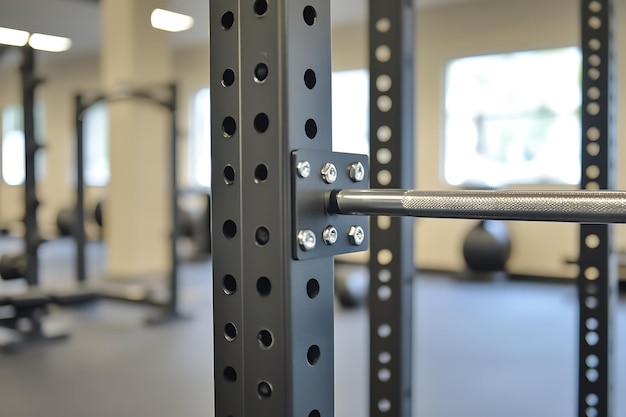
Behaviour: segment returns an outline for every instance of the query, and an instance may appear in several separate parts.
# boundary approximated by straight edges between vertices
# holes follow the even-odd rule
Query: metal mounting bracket
[[[355,189],[368,189],[369,168],[368,157],[364,155],[313,150],[297,150],[292,152],[292,206],[293,210],[292,251],[294,259],[312,259],[362,251],[368,248],[369,224],[368,217],[328,214],[326,204],[326,195],[333,190],[347,187]]]

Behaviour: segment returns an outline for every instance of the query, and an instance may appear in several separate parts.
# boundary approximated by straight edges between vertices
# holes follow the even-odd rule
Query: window
[[[347,71],[336,72],[332,73],[332,109],[333,125],[332,129],[333,141],[333,151],[338,152],[369,154],[369,74],[367,70],[360,69]]]
[[[190,183],[197,186],[210,187],[211,179],[211,153],[210,130],[210,103],[209,88],[202,88],[197,91],[192,98],[191,109],[191,123],[189,147],[189,171]]]
[[[498,188],[513,184],[580,184],[580,166],[581,54],[577,47],[566,48],[520,52],[463,58],[450,62],[446,70],[443,175],[447,183],[458,186]]]
[[[105,102],[99,102],[94,104],[85,112],[83,120],[84,170],[84,181],[86,186],[105,186],[109,183],[110,175],[109,113]]]
[[[3,111],[2,118],[2,177],[5,183],[12,186],[24,184],[25,179],[25,146],[23,114],[23,106],[19,104],[7,106]],[[45,108],[42,102],[37,102],[34,107],[35,131],[36,141],[41,142],[45,123]],[[40,149],[36,154],[36,173],[37,179],[41,179],[45,172],[44,150]]]

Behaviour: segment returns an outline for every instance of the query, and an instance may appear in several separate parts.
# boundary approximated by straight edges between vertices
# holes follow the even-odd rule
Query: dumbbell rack
[[[336,203],[332,189],[357,188],[349,169],[360,156],[330,152],[330,5],[328,0],[231,1],[217,0],[210,1],[213,183],[213,235],[215,407],[216,415],[297,416],[333,416],[333,352],[332,255],[355,250],[355,217],[347,219],[327,207]],[[411,416],[412,395],[411,376],[412,335],[413,223],[404,218],[373,222],[371,232],[370,358],[370,416]],[[384,194],[377,188],[410,188],[412,159],[413,2],[370,0],[371,155],[384,146],[396,156],[385,168],[373,160],[371,182],[374,197],[360,197],[364,205],[376,206]],[[616,301],[616,268],[609,225],[582,225],[579,286],[580,290],[580,315],[579,416],[612,416],[612,307]],[[609,156],[614,132],[612,6],[611,0],[581,0],[584,73],[583,156],[583,189],[609,189],[614,175]],[[375,83],[382,74],[392,78],[392,89],[382,89]],[[385,207],[374,213],[389,216],[399,214]],[[509,212],[512,217],[533,220],[532,215]],[[329,163],[335,166],[336,179],[329,181]],[[329,226],[334,226],[336,241],[329,244]],[[565,217],[568,203],[560,202],[557,209]],[[590,178],[592,165],[599,169],[600,175]],[[622,216],[613,214],[607,221],[623,221]],[[594,219],[581,215],[573,220],[582,222]],[[619,207],[624,197],[621,193],[615,201]],[[584,201],[590,194],[575,194]]]

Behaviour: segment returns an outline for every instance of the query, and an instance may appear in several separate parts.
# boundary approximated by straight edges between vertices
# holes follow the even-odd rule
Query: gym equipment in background
[[[471,229],[466,236],[463,243],[463,257],[468,267],[475,272],[493,272],[506,270],[506,264],[511,252],[511,242],[508,227],[504,222],[489,220],[482,220]]]
[[[150,324],[157,324],[187,317],[179,311],[179,258],[177,242],[181,234],[181,219],[178,198],[180,193],[177,175],[178,166],[177,135],[177,85],[169,84],[140,89],[125,89],[109,94],[97,94],[94,98],[88,99],[80,93],[75,96],[76,150],[76,196],[73,235],[77,248],[76,266],[78,282],[86,281],[86,269],[85,248],[86,242],[84,188],[84,158],[83,119],[87,110],[96,103],[133,99],[140,99],[166,109],[170,115],[170,142],[169,157],[171,205],[170,210],[171,221],[170,248],[171,267],[168,275],[167,292],[164,298],[157,295],[163,293],[160,285],[140,279],[135,282],[127,283],[113,282],[105,280],[102,284],[102,292],[105,297],[123,301],[138,302],[159,307],[163,310],[162,315],[146,320]],[[102,207],[99,212],[102,221]]]

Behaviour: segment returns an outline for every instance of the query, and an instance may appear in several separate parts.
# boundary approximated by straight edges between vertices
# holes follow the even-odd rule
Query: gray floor
[[[575,415],[576,371],[576,294],[573,285],[515,282],[461,282],[444,277],[424,275],[416,281],[415,416],[422,417],[529,417],[571,417]],[[0,355],[0,417],[98,417],[123,416],[146,417],[213,417],[210,264],[183,266],[183,305],[193,318],[188,321],[161,327],[145,327],[142,321],[157,312],[146,306],[103,300],[86,310],[54,309],[52,316],[55,327],[68,329],[72,335],[68,341],[26,350],[15,356]],[[341,417],[367,416],[367,313],[365,309],[345,310],[338,307],[336,311],[336,416]],[[62,241],[44,245],[42,281],[51,287],[71,276],[72,245]],[[625,339],[626,302],[620,302],[617,349],[622,352]],[[626,363],[617,355],[615,394],[623,390],[626,383]],[[89,250],[93,275],[103,266],[100,249],[93,245]],[[626,403],[618,398],[617,416],[626,416]]]

